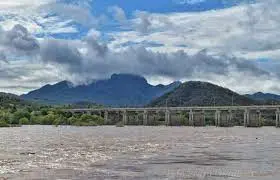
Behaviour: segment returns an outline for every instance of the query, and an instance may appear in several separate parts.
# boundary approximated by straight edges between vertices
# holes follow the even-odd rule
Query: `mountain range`
[[[263,104],[280,104],[280,95],[278,95],[270,93],[256,92],[258,93],[250,94],[246,94],[245,96],[249,98],[253,99],[262,103]]]
[[[46,85],[41,88],[21,96],[23,99],[28,100],[36,101],[41,103],[54,104],[70,104],[83,101],[84,102],[92,102],[108,106],[116,106],[120,107],[131,106],[142,106],[148,104],[151,100],[161,96],[166,93],[171,91],[175,88],[179,86],[182,82],[175,82],[171,84],[167,85],[160,85],[154,86],[148,83],[146,79],[140,76],[128,74],[113,74],[110,79],[98,80],[94,82],[87,85],[74,86],[71,82],[63,81],[53,85]]]
[[[113,74],[109,79],[99,80],[93,82],[87,85],[83,85],[75,86],[71,83],[67,81],[63,81],[53,85],[46,85],[36,90],[30,92],[21,96],[22,99],[47,104],[56,104],[60,105],[65,104],[73,104],[77,103],[88,104],[97,104],[114,107],[124,107],[128,106],[132,107],[143,106],[199,106],[242,105],[265,104],[271,104],[272,101],[275,104],[280,102],[280,96],[273,94],[257,93],[253,94],[241,95],[226,88],[215,85],[210,83],[197,81],[191,81],[183,83],[179,82],[174,82],[168,85],[158,85],[154,86],[148,83],[144,77],[128,74]]]

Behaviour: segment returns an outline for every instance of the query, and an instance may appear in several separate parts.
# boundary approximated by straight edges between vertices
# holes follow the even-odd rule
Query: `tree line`
[[[54,126],[62,125],[85,126],[96,126],[104,124],[104,120],[101,116],[86,114],[74,114],[67,112],[62,111],[62,108],[46,107],[36,108],[34,109],[30,107],[25,107],[21,108],[6,108],[8,109],[0,108],[0,127],[5,127],[25,125],[56,125]]]

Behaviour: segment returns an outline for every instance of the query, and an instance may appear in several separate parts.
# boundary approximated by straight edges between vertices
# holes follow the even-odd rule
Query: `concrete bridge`
[[[277,126],[275,127],[280,127],[280,106],[270,105],[264,105],[262,106],[213,106],[205,107],[207,106],[181,107],[166,107],[144,108],[108,108],[86,109],[69,109],[64,111],[75,113],[83,113],[96,114],[101,116],[105,119],[105,124],[111,124],[120,121],[125,125],[134,124],[131,123],[131,119],[139,125],[153,125],[157,121],[161,120],[165,125],[174,125],[174,120],[177,116],[177,122],[178,120],[178,113],[182,121],[184,118],[185,125],[194,126],[203,126],[206,124],[206,120],[213,120],[213,125],[220,127],[227,127],[236,125],[242,125],[246,127],[258,127],[262,126],[269,118],[274,122],[270,124]]]

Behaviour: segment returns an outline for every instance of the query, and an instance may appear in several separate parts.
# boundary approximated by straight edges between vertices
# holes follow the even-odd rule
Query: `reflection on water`
[[[253,129],[240,127],[226,128],[207,127],[203,128],[181,127],[127,127],[123,128],[109,127],[63,127],[41,126],[26,126],[19,128],[0,128],[0,177],[11,179],[131,179],[226,179],[260,179],[271,180],[280,179],[280,130],[272,127]]]

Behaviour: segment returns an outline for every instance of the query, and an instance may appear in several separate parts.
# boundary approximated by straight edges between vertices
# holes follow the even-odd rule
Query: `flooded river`
[[[190,179],[216,180],[225,179],[233,180],[237,179],[268,180],[275,180],[280,179],[280,130],[273,127],[257,128],[245,128],[241,127],[223,128],[207,127],[203,128],[183,127],[126,127],[122,128],[112,127],[64,127],[42,126],[26,126],[19,128],[0,128],[0,178],[24,180],[37,179],[126,179]]]

